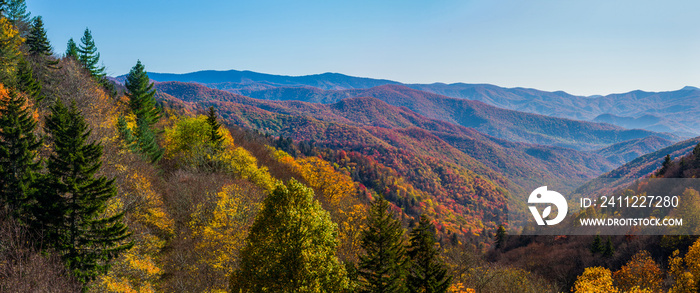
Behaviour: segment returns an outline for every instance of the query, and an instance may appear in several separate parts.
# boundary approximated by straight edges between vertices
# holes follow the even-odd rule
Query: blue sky
[[[619,93],[637,89],[652,91],[676,90],[686,85],[700,86],[700,1],[521,0],[467,1],[304,1],[231,1],[127,0],[113,1],[64,0],[26,0],[31,15],[42,15],[55,51],[64,53],[67,40],[72,37],[78,42],[85,28],[90,27],[103,61],[111,75],[126,74],[139,58],[149,71],[181,73],[203,70],[249,70],[272,74],[297,75],[336,72],[357,76],[391,79],[407,83],[457,82],[494,84],[506,87],[527,87],[552,91],[561,90],[580,95]]]

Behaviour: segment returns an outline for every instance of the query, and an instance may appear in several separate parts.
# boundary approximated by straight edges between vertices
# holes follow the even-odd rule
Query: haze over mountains
[[[450,97],[480,101],[496,107],[557,117],[608,123],[627,128],[638,128],[658,132],[669,132],[685,138],[700,135],[700,89],[689,86],[676,91],[656,92],[633,91],[626,93],[587,97],[571,95],[562,91],[550,92],[524,88],[506,88],[485,84],[467,84],[463,83],[449,84],[436,83],[432,84],[403,84],[411,88]],[[311,102],[332,103],[343,97],[327,98],[322,90],[366,89],[383,85],[398,85],[402,83],[388,80],[354,77],[336,73],[328,73],[304,76],[288,76],[265,74],[248,71],[202,71],[184,74],[149,73],[149,77],[155,81],[167,81],[196,82],[211,87],[258,98],[284,100],[299,100]],[[307,87],[306,91],[298,90]]]

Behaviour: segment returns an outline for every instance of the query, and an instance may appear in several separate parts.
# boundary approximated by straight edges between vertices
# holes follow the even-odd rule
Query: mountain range
[[[679,90],[662,92],[647,92],[638,90],[620,94],[611,94],[603,96],[575,96],[562,91],[550,92],[525,88],[505,88],[493,85],[457,83],[451,84],[436,83],[430,84],[403,84],[396,81],[348,76],[336,73],[330,73],[302,76],[289,76],[265,74],[248,71],[202,71],[183,74],[149,73],[149,77],[155,81],[197,82],[210,87],[259,98],[330,103],[338,101],[313,93],[317,90],[333,90],[366,89],[383,85],[402,85],[422,91],[450,97],[480,101],[501,108],[556,117],[608,123],[627,128],[638,128],[658,132],[669,132],[681,137],[693,137],[700,134],[700,89],[689,86]],[[311,91],[296,91],[306,87]],[[115,78],[123,82],[123,76]]]

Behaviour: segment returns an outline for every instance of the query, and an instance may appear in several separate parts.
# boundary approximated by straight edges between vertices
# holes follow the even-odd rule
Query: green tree
[[[78,56],[78,60],[90,73],[94,77],[99,80],[106,75],[104,66],[99,66],[100,53],[97,52],[97,48],[96,46],[90,30],[87,27],[81,40],[81,45],[77,49]],[[70,47],[70,40],[69,45]]]
[[[140,152],[144,155],[153,163],[157,162],[162,158],[164,151],[156,142],[156,135],[152,128],[146,123],[142,120],[137,120],[137,127],[134,133],[136,137],[136,146]]]
[[[43,21],[41,16],[37,16],[34,20],[29,34],[26,39],[26,45],[28,46],[28,50],[29,54],[34,55],[39,55],[52,56],[52,48],[48,39],[46,31],[44,27]]]
[[[389,203],[383,199],[377,199],[372,205],[369,213],[367,229],[362,231],[361,246],[366,253],[360,256],[359,271],[362,292],[406,292],[406,269],[407,259],[403,239],[404,231],[399,221],[395,219],[393,214],[389,209]]]
[[[434,293],[439,292],[446,292],[450,286],[452,277],[447,275],[447,270],[444,263],[439,256],[439,251],[436,245],[436,240],[434,232],[435,228],[426,215],[422,215],[420,220],[419,225],[410,232],[410,244],[407,250],[410,261],[407,278],[407,286],[410,292]]]
[[[127,90],[126,94],[129,98],[129,105],[132,111],[136,116],[138,120],[142,120],[149,126],[155,124],[160,117],[160,111],[156,108],[155,93],[156,93],[143,65],[139,60],[135,66],[130,71],[125,80],[125,86]]]
[[[67,43],[67,48],[65,53],[65,57],[70,58],[74,58],[75,60],[79,60],[79,56],[77,44],[74,41],[71,37]]]
[[[496,242],[496,247],[497,249],[501,249],[504,247],[506,239],[507,233],[503,225],[499,225],[498,229],[497,230],[495,238]]]
[[[671,162],[670,155],[667,154],[664,158],[664,160],[662,164],[662,168],[659,170],[658,174],[662,175],[666,173],[671,165]]]
[[[41,92],[42,88],[41,84],[35,79],[32,67],[26,59],[21,59],[18,65],[17,74],[17,88],[21,91],[27,94],[34,99],[34,101],[38,102],[44,99],[44,97]]]
[[[15,26],[11,24],[7,18],[0,18],[0,82],[7,86],[14,86],[16,81],[17,64],[22,59],[22,52],[19,50],[24,40],[19,34],[19,32]]]
[[[25,23],[29,23],[31,13],[27,9],[25,0],[7,0],[6,11],[6,17],[12,22],[16,24],[20,21]]]
[[[95,142],[89,142],[90,131],[82,115],[73,102],[69,109],[59,100],[51,109],[51,113],[46,119],[46,130],[53,142],[54,151],[50,156],[47,163],[48,170],[41,193],[41,200],[59,199],[59,203],[43,203],[38,206],[55,210],[54,216],[47,220],[47,224],[55,228],[54,238],[48,240],[49,244],[63,256],[68,267],[81,282],[85,283],[106,272],[109,267],[109,261],[134,244],[126,241],[130,235],[126,225],[122,222],[124,214],[120,212],[106,212],[107,201],[116,195],[114,180],[110,180],[103,176],[95,176],[101,166],[102,146]]]
[[[603,256],[607,257],[611,257],[614,255],[615,249],[610,237],[608,237],[605,245],[603,248],[602,252]]]
[[[32,197],[34,186],[40,165],[37,155],[41,142],[34,133],[36,128],[36,123],[32,117],[25,97],[0,85],[0,200],[3,206],[18,215],[25,215]]]
[[[126,94],[129,98],[129,105],[136,118],[137,129],[134,133],[136,140],[136,144],[141,152],[150,158],[152,162],[156,162],[162,157],[163,151],[156,142],[156,135],[151,127],[157,122],[160,117],[160,111],[156,108],[155,93],[156,93],[143,65],[139,60],[126,77],[125,86],[127,90]]]
[[[207,122],[211,128],[210,131],[210,141],[215,145],[220,147],[223,142],[223,136],[219,133],[221,125],[217,120],[217,115],[215,110],[213,106],[210,106],[207,117]]]
[[[604,249],[600,235],[596,235],[593,242],[590,247],[589,249],[593,254],[603,252]]]
[[[340,292],[348,288],[349,284],[344,267],[336,257],[337,237],[336,224],[331,221],[330,214],[321,207],[318,201],[314,199],[314,192],[292,178],[285,186],[279,186],[263,201],[263,208],[254,221],[247,239],[247,243],[241,252],[240,268],[232,274],[231,283],[232,292]]]

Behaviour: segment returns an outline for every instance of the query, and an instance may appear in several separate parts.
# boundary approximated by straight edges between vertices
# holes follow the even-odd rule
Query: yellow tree
[[[15,75],[16,77],[17,65],[21,58],[21,54],[20,47],[25,39],[21,37],[18,31],[7,18],[1,16],[0,21],[0,83],[7,85],[14,85],[16,81]]]
[[[192,220],[189,224],[192,231],[192,236],[195,240],[194,252],[198,257],[198,263],[194,268],[206,267],[217,274],[220,279],[224,279],[232,273],[237,266],[239,251],[244,245],[248,230],[260,208],[263,196],[262,191],[249,184],[231,184],[223,187],[211,201],[199,205],[192,216]]]
[[[590,267],[585,269],[583,274],[578,277],[574,284],[573,291],[583,293],[616,293],[620,291],[613,285],[612,273],[608,269],[601,267]]]
[[[331,221],[330,216],[313,197],[313,191],[292,178],[285,186],[278,186],[265,200],[262,208],[250,230],[245,246],[241,251],[241,260],[239,269],[235,271],[231,278],[232,292],[341,292],[347,289],[349,285],[345,269],[335,255],[337,243],[336,225]]]
[[[662,272],[660,268],[651,257],[648,251],[641,251],[634,255],[630,261],[619,270],[614,273],[613,276],[620,290],[627,292],[631,291],[634,289],[646,289],[655,292],[660,291],[662,286],[662,280],[661,278]]]
[[[697,240],[689,249],[685,257],[681,257],[678,250],[674,251],[672,255],[669,259],[669,273],[674,280],[673,285],[669,292],[675,293],[696,292],[698,291],[700,280],[700,240]]]

